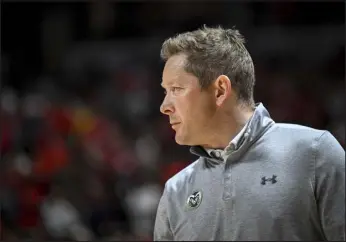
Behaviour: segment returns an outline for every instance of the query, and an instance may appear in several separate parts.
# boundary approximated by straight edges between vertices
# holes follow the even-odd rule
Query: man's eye
[[[182,89],[179,87],[172,87],[171,90],[173,93],[180,90]]]
[[[176,92],[181,90],[183,88],[177,87],[171,87],[170,89],[169,87],[169,92],[174,93],[172,94],[176,93]],[[164,95],[167,95],[167,90],[164,90]]]

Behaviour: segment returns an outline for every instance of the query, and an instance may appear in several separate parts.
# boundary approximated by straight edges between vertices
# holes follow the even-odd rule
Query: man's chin
[[[175,140],[178,145],[186,145],[186,142],[183,137],[179,136],[176,134],[175,136]]]
[[[189,146],[193,146],[196,145],[185,137],[177,136],[176,134],[175,139],[176,143],[179,145]]]

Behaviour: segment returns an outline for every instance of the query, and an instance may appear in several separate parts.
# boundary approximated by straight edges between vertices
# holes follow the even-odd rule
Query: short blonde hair
[[[218,76],[225,75],[229,77],[233,87],[237,93],[238,99],[250,105],[254,105],[253,95],[253,91],[255,83],[255,75],[253,62],[251,57],[244,45],[245,41],[243,36],[235,29],[224,29],[221,27],[212,28],[204,26],[194,31],[182,33],[170,38],[166,39],[162,45],[161,52],[161,57],[165,62],[172,56],[178,54],[184,54],[188,57],[185,66],[185,70],[198,78],[202,89],[206,88],[215,81]]]

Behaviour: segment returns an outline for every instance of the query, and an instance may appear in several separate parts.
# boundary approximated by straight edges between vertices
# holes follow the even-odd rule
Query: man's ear
[[[230,79],[225,75],[221,75],[215,80],[214,85],[215,94],[216,102],[217,106],[221,106],[230,95],[232,90],[232,87]]]

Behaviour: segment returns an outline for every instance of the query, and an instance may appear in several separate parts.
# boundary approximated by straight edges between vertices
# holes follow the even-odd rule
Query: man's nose
[[[170,113],[174,112],[174,108],[171,101],[169,100],[168,96],[165,96],[165,97],[160,107],[160,112],[166,115],[169,115]]]

